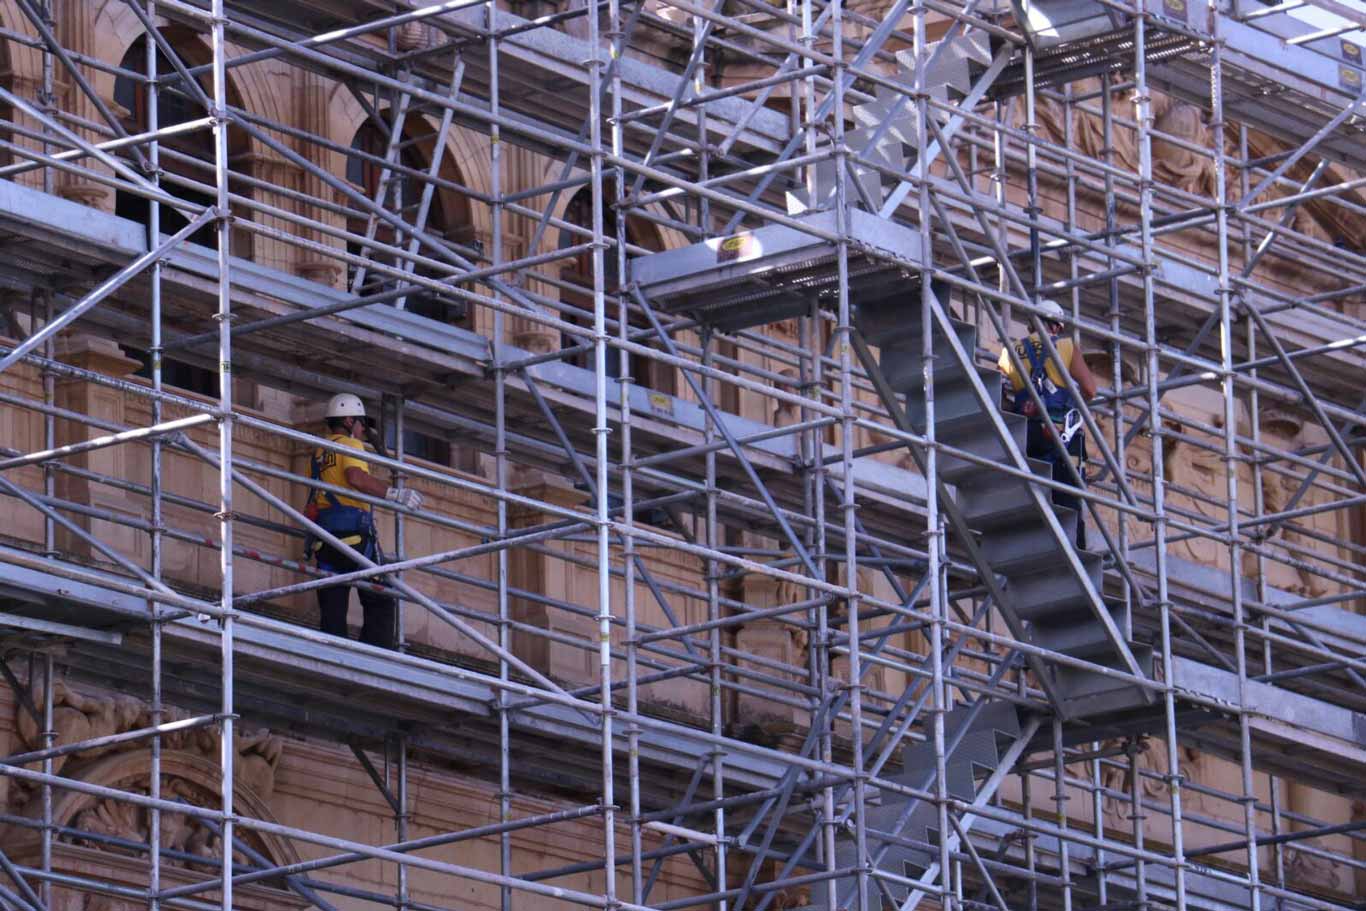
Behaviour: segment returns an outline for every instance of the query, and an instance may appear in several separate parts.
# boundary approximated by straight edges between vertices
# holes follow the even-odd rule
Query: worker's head
[[[1040,299],[1036,304],[1041,319],[1044,323],[1050,334],[1056,335],[1061,333],[1064,327],[1062,320],[1065,314],[1061,306],[1054,299]]]
[[[343,393],[332,397],[327,405],[326,419],[329,430],[335,433],[342,433],[362,439],[365,432],[367,419],[364,405],[360,398],[353,394]]]

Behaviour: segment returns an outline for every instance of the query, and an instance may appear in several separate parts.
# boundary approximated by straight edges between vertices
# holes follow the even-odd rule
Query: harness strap
[[[360,507],[349,507],[341,503],[336,494],[324,488],[314,488],[313,494],[323,502],[319,514],[319,524],[326,528],[328,523],[323,520],[323,513],[332,510],[340,511],[348,509],[362,511]],[[323,450],[315,449],[310,461],[310,475],[312,480],[321,482],[323,470],[320,456]],[[373,533],[368,535],[362,534],[352,534],[344,536],[338,536],[338,540],[349,546],[361,545],[369,538],[373,539]],[[321,548],[324,542],[310,538],[311,545],[310,552],[317,553]]]
[[[1032,336],[1025,339],[1022,346],[1031,366],[1031,370],[1027,385],[1032,385],[1039,393],[1050,420],[1057,422],[1065,420],[1065,414],[1054,415],[1053,410],[1061,411],[1071,404],[1071,397],[1065,388],[1055,388],[1051,393],[1044,391],[1043,382],[1048,379],[1046,363],[1043,358],[1041,341],[1037,345]],[[1017,411],[1023,411],[1025,403],[1029,401],[1027,386],[1015,392],[1015,406]]]

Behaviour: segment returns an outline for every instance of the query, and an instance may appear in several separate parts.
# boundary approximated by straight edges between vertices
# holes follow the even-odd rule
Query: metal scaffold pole
[[[227,54],[224,0],[213,0],[211,9],[212,97],[216,221],[214,225],[217,253],[218,393],[218,455],[220,576],[221,695],[219,736],[221,805],[222,815],[220,838],[221,864],[220,908],[224,911],[233,910],[233,864],[236,811],[234,801],[236,746],[234,731],[234,596],[233,513],[234,417],[232,339],[232,222],[230,196],[229,130],[231,122],[227,107]]]

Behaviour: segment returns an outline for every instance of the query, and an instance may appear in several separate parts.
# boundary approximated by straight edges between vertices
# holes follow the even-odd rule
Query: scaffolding
[[[145,39],[136,65],[70,47],[72,4],[14,0],[0,28],[9,56],[42,61],[34,85],[0,87],[6,333],[0,405],[37,421],[37,445],[5,449],[0,484],[12,510],[42,516],[41,541],[0,545],[4,674],[45,746],[6,758],[1,774],[41,793],[40,813],[4,822],[35,833],[36,854],[1,859],[0,906],[44,911],[60,888],[154,908],[235,908],[249,883],[272,883],[311,906],[455,907],[410,894],[414,871],[495,890],[502,910],[530,901],[624,909],[952,908],[1353,908],[1352,898],[1287,871],[1291,851],[1363,877],[1366,822],[1323,820],[1286,806],[1285,782],[1366,799],[1366,628],[1353,613],[1362,591],[1364,237],[1316,238],[1295,217],[1311,207],[1344,225],[1366,225],[1365,13],[1345,0],[892,1],[873,8],[830,0],[606,0],[542,10],[486,2],[126,0]],[[450,628],[467,649],[383,651],[280,619],[272,607],[333,581],[289,552],[268,552],[242,535],[266,530],[295,549],[305,534],[350,550],[305,515],[298,493],[326,484],[242,453],[243,434],[301,450],[343,448],[236,402],[240,380],[315,398],[353,390],[382,412],[393,454],[375,453],[370,468],[482,506],[466,515],[366,499],[392,516],[392,559],[345,576],[401,598],[404,616]],[[235,799],[235,750],[219,750],[217,806],[193,806],[160,792],[163,740],[202,727],[230,745],[240,724],[268,724],[350,747],[394,813],[393,841],[380,845],[259,818]],[[988,385],[1002,341],[1037,330],[1043,297],[1063,303],[1068,336],[1106,367],[1098,397],[1077,405],[1093,454],[1072,516],[1050,502],[1082,479],[1039,474]],[[1074,593],[1071,615],[1100,630],[1085,650],[1054,647],[1019,609],[1024,588],[961,495],[973,476],[1016,485]],[[263,62],[352,98],[378,139],[369,149],[253,109],[232,93],[233,73]],[[413,838],[409,763],[452,761],[496,784],[496,823]],[[140,694],[151,707],[146,727],[56,746],[53,695],[59,666],[71,680]],[[147,744],[149,787],[108,788],[54,772],[54,759],[117,742]],[[513,861],[513,835],[586,820],[599,835],[578,864],[530,872]],[[149,837],[136,844],[57,824],[53,803],[74,793],[145,812]],[[191,817],[223,846],[189,883],[167,885],[164,815]],[[63,839],[111,846],[146,863],[145,886],[58,869],[52,852]],[[145,383],[72,362],[56,345],[80,329],[148,352]],[[591,575],[592,592],[538,592],[514,585],[512,561],[528,555]],[[404,456],[411,432],[482,451],[483,472],[442,471]],[[138,402],[137,420],[114,421],[62,405],[57,387],[72,381]],[[779,743],[752,736],[736,716],[741,699],[784,707],[796,731]],[[218,585],[195,589],[165,567],[168,546],[218,555]],[[456,129],[480,135],[484,188],[443,167]],[[1198,138],[1157,126],[1153,92],[1194,105],[1208,118]],[[759,653],[735,633],[761,621],[810,644],[792,658]],[[147,479],[93,471],[79,457],[113,449],[146,452]],[[364,860],[392,866],[394,889],[379,894],[328,877]],[[479,215],[486,240],[435,225],[439,199],[459,197]],[[1189,749],[1234,764],[1237,788],[1214,787],[1185,773]],[[1186,156],[1208,180],[1183,188],[1154,172],[1156,145]],[[170,490],[162,474],[177,459],[216,478],[215,497]],[[307,254],[313,279],[241,255],[259,241]],[[1207,458],[1218,492],[1199,491],[1170,469],[1175,448]],[[701,888],[663,900],[651,894],[667,863],[694,864]],[[665,715],[653,701],[663,683],[704,693],[696,716]],[[68,184],[119,194],[138,218],[63,199]],[[324,856],[281,866],[250,847],[267,834]],[[165,382],[171,360],[214,377],[210,399]],[[428,849],[496,838],[492,867]],[[65,481],[122,493],[137,510],[61,493]],[[533,185],[509,183],[510,156],[550,163]],[[589,675],[572,680],[535,655],[578,654]],[[101,539],[100,528],[132,529],[146,544],[134,555]],[[1292,444],[1263,424],[1288,413],[1312,431]],[[1194,389],[1216,402],[1207,421],[1171,404]],[[428,553],[410,545],[421,528],[467,543]],[[528,812],[524,794],[579,795],[555,811]],[[569,479],[549,493],[514,481],[523,469]],[[132,87],[135,118],[109,106],[113,83]],[[239,139],[280,167],[242,169]],[[695,583],[661,573],[662,557],[695,566]],[[334,164],[354,161],[375,177],[359,184]],[[1089,523],[1092,551],[1070,545],[1078,521]],[[1274,567],[1298,574],[1300,591],[1276,587]],[[564,202],[583,192],[587,217],[569,219]],[[950,434],[959,404],[979,417]],[[292,580],[255,585],[264,566]],[[1325,534],[1324,515],[1358,536]]]

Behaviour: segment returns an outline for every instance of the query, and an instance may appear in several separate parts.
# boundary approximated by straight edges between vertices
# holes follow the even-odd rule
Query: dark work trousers
[[[1050,438],[1053,434],[1050,422],[1032,419],[1027,422],[1027,456],[1052,462],[1052,480],[1069,485],[1075,484]],[[1071,508],[1077,512],[1076,546],[1080,550],[1086,549],[1086,538],[1082,499],[1069,491],[1052,489],[1052,501],[1055,506]],[[1079,429],[1067,444],[1067,452],[1081,473],[1085,458],[1085,432]]]
[[[358,593],[363,610],[361,642],[392,650],[396,646],[396,601],[393,597],[361,588]],[[317,589],[321,631],[344,638],[348,637],[347,616],[352,585],[346,584]],[[349,557],[323,543],[318,553],[317,560],[320,569],[338,574],[356,571],[363,568]],[[366,548],[356,548],[364,553]]]

